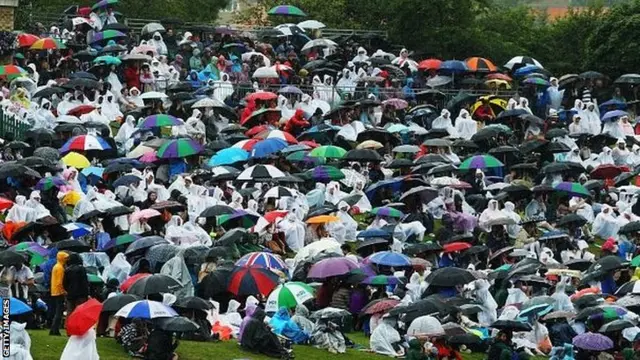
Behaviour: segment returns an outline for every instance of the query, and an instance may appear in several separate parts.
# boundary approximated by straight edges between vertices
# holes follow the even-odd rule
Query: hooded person
[[[203,65],[201,57],[201,51],[197,48],[195,49],[194,49],[191,57],[189,60],[189,67],[191,71],[195,71],[198,72],[202,70],[204,66]]]
[[[604,134],[608,134],[612,137],[617,138],[624,138],[627,136],[626,135],[621,124],[619,119],[617,118],[613,118],[615,119],[610,119],[604,122],[603,128],[602,129],[602,133]]]
[[[310,316],[310,312],[307,307],[303,304],[298,304],[295,309],[295,314],[291,318],[292,321],[297,324],[299,328],[301,328],[304,332],[308,334],[312,334],[315,326],[313,322],[309,320]]]
[[[225,314],[220,315],[222,322],[229,326],[233,329],[233,334],[238,334],[243,321],[242,317],[238,311],[240,307],[241,303],[233,299],[231,299],[228,304],[227,311]]]
[[[349,195],[361,195],[360,200],[353,206],[353,210],[357,210],[357,212],[361,213],[369,211],[373,208],[369,200],[364,191],[365,182],[361,179],[357,179],[354,183],[353,188]]]
[[[340,90],[344,94],[348,94],[352,96],[354,93],[357,86],[357,81],[356,83],[355,77],[350,69],[344,68],[342,72],[342,76],[341,77],[336,84],[336,88]]]
[[[292,251],[296,252],[303,248],[304,244],[306,229],[305,225],[299,220],[294,211],[289,211],[286,216],[282,221],[278,222],[277,226],[279,230],[284,232],[285,240],[286,244]]]
[[[233,94],[234,90],[233,85],[231,82],[228,74],[224,72],[220,74],[220,79],[214,83],[214,88],[213,97],[219,101],[224,102],[227,98]]]
[[[627,164],[627,160],[631,153],[627,148],[625,139],[619,137],[616,144],[616,148],[612,152],[612,158],[616,166],[622,166]]]
[[[443,109],[438,117],[433,121],[431,125],[432,129],[443,129],[448,132],[450,137],[455,138],[459,137],[457,129],[453,126],[450,112],[446,109]]]
[[[29,63],[27,66],[28,77],[33,80],[36,85],[39,83],[40,76],[38,72],[37,71],[36,65],[33,63]]]
[[[99,360],[99,356],[96,343],[96,331],[91,327],[86,333],[80,336],[78,335],[74,335],[70,336],[59,360],[74,360],[78,359],[89,360]]]
[[[603,133],[607,131],[602,129],[602,123],[601,121],[594,103],[589,102],[583,105],[585,108],[582,112],[581,117],[584,124],[583,126],[586,128],[588,133],[592,135],[596,135],[601,134],[601,129]],[[606,130],[607,125],[605,123],[605,128]],[[614,135],[615,138],[620,137]]]
[[[125,99],[129,102],[133,104],[137,107],[139,108],[143,108],[145,106],[144,101],[141,97],[141,93],[139,89],[135,87],[132,87],[129,91],[129,96]]]
[[[523,97],[520,100],[520,104],[519,108],[524,110],[528,112],[529,114],[533,114],[532,111],[529,106],[529,101],[527,98]]]
[[[58,104],[57,108],[57,112],[59,116],[65,115],[69,112],[68,111],[72,109],[78,105],[72,100],[73,98],[73,94],[69,92],[68,92],[63,95],[63,97],[62,101]]]
[[[627,165],[634,167],[640,164],[640,148],[637,144],[633,144],[631,152],[627,158]]]
[[[397,351],[396,348],[397,344],[402,341],[402,339],[398,331],[394,327],[395,322],[396,324],[395,318],[392,317],[388,316],[383,317],[382,321],[372,332],[370,339],[370,347],[372,351],[378,354],[387,356],[396,357],[403,355],[403,351]]]
[[[112,94],[108,94],[102,106],[102,110],[101,112],[110,122],[122,118],[124,114],[120,110],[116,97]]]
[[[504,217],[503,212],[499,208],[499,204],[497,200],[493,199],[489,201],[487,208],[481,213],[479,218],[478,225],[483,229],[488,232],[492,229],[490,225],[491,221],[500,218]]]
[[[198,77],[200,81],[204,83],[208,83],[210,80],[214,83],[220,79],[219,73],[218,69],[214,63],[216,61],[214,57],[211,63],[206,66],[203,70],[198,73]]]
[[[466,109],[461,109],[459,114],[455,121],[455,129],[459,137],[469,141],[476,132],[477,132],[478,128],[476,121],[472,119],[469,113]]]
[[[109,75],[106,77],[105,81],[111,84],[111,90],[116,94],[120,94],[123,88],[123,86],[116,72],[116,67],[115,65],[111,65],[109,69]]]
[[[474,281],[475,297],[478,303],[479,303],[483,310],[477,314],[479,324],[484,327],[487,327],[494,323],[497,319],[497,313],[498,305],[489,291],[490,284],[487,280],[482,279]]]
[[[250,304],[245,307],[244,312],[245,310],[245,316],[242,320],[238,333],[238,337],[237,338],[240,343],[242,342],[242,336],[247,325],[251,319],[257,308],[257,305],[253,304]]]
[[[613,210],[609,205],[604,204],[602,207],[601,212],[596,215],[595,219],[592,225],[591,232],[593,236],[597,236],[603,239],[607,239],[611,237],[616,236],[619,228],[619,225],[614,215]]]
[[[118,145],[122,153],[126,153],[130,149],[133,147],[134,143],[133,135],[137,130],[135,118],[131,115],[127,115],[125,121],[118,130],[118,131],[114,139]]]
[[[551,296],[555,300],[554,307],[554,311],[563,311],[574,312],[575,310],[572,302],[566,291],[567,286],[571,283],[571,278],[566,276],[562,276],[556,284],[555,291]]]
[[[580,115],[578,114],[574,114],[572,118],[572,122],[568,127],[569,133],[570,135],[590,133],[588,125],[582,120]]]
[[[167,275],[178,281],[182,285],[179,289],[173,292],[178,298],[183,298],[185,297],[194,296],[194,287],[189,270],[184,258],[185,249],[180,249],[177,254],[163,265],[160,271],[161,274]]]
[[[546,89],[547,96],[549,100],[549,104],[552,109],[558,110],[560,109],[565,90],[560,90],[559,87],[558,79],[554,77],[550,77],[550,86]]]
[[[51,110],[52,105],[50,101],[44,98],[42,98],[40,108],[34,112],[34,124],[33,129],[42,129],[53,130],[56,126],[56,119]]]
[[[166,45],[160,32],[156,31],[153,35],[151,39],[147,41],[147,45],[154,47],[159,55],[164,55],[164,56],[168,55],[168,49]]]
[[[309,338],[309,334],[302,329],[292,320],[286,307],[281,307],[271,319],[269,323],[275,334],[288,338],[295,344],[304,344]]]
[[[572,148],[565,158],[566,163],[567,162],[572,162],[577,163],[582,165],[583,161],[580,154],[580,150],[577,146]]]
[[[31,353],[31,339],[26,329],[27,323],[20,323],[14,320],[10,322],[10,333],[9,356],[5,359],[12,360],[33,360]]]
[[[597,159],[598,165],[614,165],[614,160],[612,155],[612,151],[609,147],[605,146],[604,146],[601,153],[599,154]]]
[[[189,136],[195,139],[203,140],[206,139],[206,127],[202,120],[202,112],[198,109],[193,109],[192,116],[188,118],[185,125],[186,127],[186,131]]]
[[[358,223],[353,219],[349,213],[350,207],[346,202],[340,201],[337,207],[338,207],[337,217],[339,218],[345,228],[344,235],[346,241],[356,241],[356,235],[358,227]]]
[[[284,131],[295,135],[301,133],[302,131],[310,126],[310,124],[304,117],[304,111],[301,109],[297,109],[291,118],[287,120],[284,127]]]
[[[40,191],[36,190],[31,192],[30,197],[28,201],[24,204],[33,210],[34,214],[34,220],[38,220],[44,217],[51,215],[50,211],[41,203],[41,196]]]
[[[281,111],[281,113],[282,119],[287,120],[291,119],[294,115],[295,111],[292,105],[287,98],[282,95],[278,95],[277,103],[278,103],[277,107],[275,107]]]
[[[509,237],[514,238],[516,237],[522,228],[519,224],[521,221],[521,217],[515,211],[515,205],[512,201],[508,201],[504,203],[504,207],[502,210],[502,214],[506,217],[513,220],[514,224],[507,225],[506,228]]]
[[[357,55],[350,61],[355,64],[358,63],[364,63],[368,61],[369,60],[369,56],[367,54],[367,50],[363,47],[359,47],[357,51]]]
[[[268,356],[277,358],[288,357],[287,352],[282,346],[278,338],[265,323],[265,317],[266,315],[263,309],[256,307],[256,308],[252,315],[246,323],[242,331],[240,344],[243,349],[257,353],[261,353]]]
[[[22,195],[18,195],[15,199],[15,203],[8,212],[5,221],[8,222],[10,221],[15,223],[22,222],[31,222],[36,220],[35,214],[35,210],[26,205],[26,197]]]

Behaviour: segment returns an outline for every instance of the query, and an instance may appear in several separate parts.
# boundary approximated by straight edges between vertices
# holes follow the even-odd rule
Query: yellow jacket
[[[50,291],[52,296],[58,296],[65,295],[65,290],[63,284],[64,275],[65,269],[64,267],[69,257],[68,253],[61,251],[57,253],[57,261],[56,265],[52,268],[51,283],[51,287]]]

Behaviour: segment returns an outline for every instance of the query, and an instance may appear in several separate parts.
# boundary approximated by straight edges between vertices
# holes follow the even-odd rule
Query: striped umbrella
[[[237,296],[259,295],[266,296],[278,285],[279,276],[265,268],[255,267],[236,267],[231,275],[228,287],[228,291]]]
[[[394,208],[390,207],[378,207],[371,210],[371,213],[375,215],[382,216],[393,217],[397,218],[401,218],[405,215],[402,212]]]
[[[336,167],[323,165],[324,166],[319,166],[315,168],[304,173],[306,177],[319,182],[327,183],[331,181],[344,179],[345,175],[338,169]]]
[[[26,33],[22,33],[24,34],[19,34],[17,37],[19,47],[23,48],[32,46],[34,43],[40,39],[38,36]]]
[[[566,192],[569,196],[582,197],[589,197],[590,195],[589,191],[585,187],[579,183],[573,182],[562,182],[553,188],[557,191]]]
[[[140,238],[140,236],[139,235],[129,234],[125,234],[114,238],[112,238],[110,240],[103,244],[99,244],[99,250],[100,250],[104,251],[117,246],[130,244]]]
[[[127,35],[119,31],[115,30],[106,30],[101,32],[95,33],[91,42],[92,43],[101,42],[99,41],[109,40],[128,37],[127,36]]]
[[[465,61],[470,71],[479,72],[497,72],[497,67],[489,60],[484,58],[478,57],[471,57]]]
[[[45,50],[62,49],[66,49],[66,46],[62,43],[52,38],[41,38],[33,43],[30,48],[32,50]]]
[[[494,157],[490,155],[477,155],[468,158],[460,164],[459,169],[465,170],[474,169],[481,169],[488,168],[501,167],[505,165]]]
[[[237,148],[245,150],[250,152],[257,143],[261,141],[260,139],[254,139],[247,139],[239,141],[230,147],[233,148]]]
[[[3,65],[5,66],[0,66],[0,78],[5,78],[9,80],[12,80],[16,78],[27,74],[27,71],[23,69],[20,67],[13,65]]]
[[[197,142],[192,139],[186,138],[182,138],[169,141],[165,143],[157,149],[157,154],[158,158],[167,159],[183,158],[189,156],[196,155],[203,151],[203,147]]]
[[[272,291],[267,300],[265,308],[265,312],[277,312],[282,307],[291,309],[310,300],[314,299],[314,289],[305,283],[299,282],[289,282],[278,286]]]
[[[80,135],[70,138],[60,149],[60,153],[66,153],[70,151],[104,150],[112,149],[110,146],[103,138],[91,135]]]
[[[254,138],[264,140],[269,139],[273,139],[273,138],[282,140],[290,144],[297,144],[298,142],[294,136],[287,132],[279,130],[266,130],[256,135]]]
[[[93,5],[91,8],[94,12],[95,11],[99,9],[104,8],[111,6],[112,6],[118,3],[118,0],[101,0]]]
[[[287,269],[287,265],[276,255],[272,253],[264,252],[252,252],[240,258],[235,264],[237,266],[247,266],[260,267],[277,270],[284,271]]]
[[[47,191],[55,187],[59,189],[61,187],[68,184],[62,178],[55,176],[49,176],[39,180],[35,187],[36,190],[45,191]]]
[[[307,16],[307,14],[296,6],[288,5],[280,5],[272,8],[266,13],[269,15],[279,15],[284,16],[303,17]]]
[[[173,126],[177,126],[184,125],[183,121],[173,116],[164,114],[157,114],[159,115],[154,115],[146,117],[137,127],[144,129],[148,129],[158,127]]]
[[[179,315],[170,307],[160,302],[148,300],[140,300],[128,304],[123,307],[114,315],[115,317],[134,318],[151,319],[167,317],[175,317]]]

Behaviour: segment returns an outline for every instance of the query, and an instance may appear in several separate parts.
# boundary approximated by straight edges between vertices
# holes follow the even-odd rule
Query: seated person
[[[270,322],[270,324],[276,334],[287,338],[296,344],[302,344],[307,342],[309,338],[309,334],[302,330],[291,318],[288,311],[286,307],[281,307],[277,313],[273,317]]]
[[[265,316],[264,310],[260,308],[257,308],[251,318],[246,324],[241,335],[241,347],[246,350],[257,353],[261,353],[269,357],[278,358],[288,358],[288,351],[284,349],[278,338],[264,322]]]

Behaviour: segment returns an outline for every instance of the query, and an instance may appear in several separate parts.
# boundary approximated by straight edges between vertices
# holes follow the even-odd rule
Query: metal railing
[[[12,134],[15,140],[23,140],[26,132],[31,129],[31,125],[22,121],[18,120],[15,116],[6,113],[0,108],[0,138],[6,138],[7,134]]]

